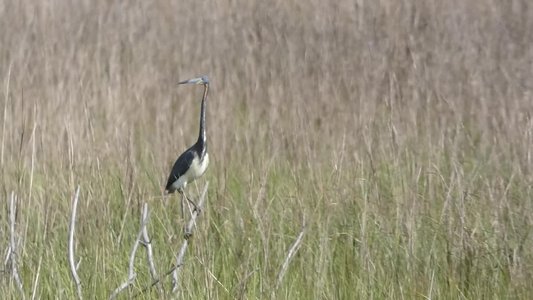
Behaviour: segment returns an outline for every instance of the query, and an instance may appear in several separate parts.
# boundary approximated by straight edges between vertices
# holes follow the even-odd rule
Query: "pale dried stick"
[[[16,216],[16,197],[13,191],[11,195],[9,210],[10,222],[10,242],[8,255],[8,259],[5,261],[9,260],[11,264],[11,272],[17,286],[23,298],[24,298],[23,286],[18,272],[16,255],[17,245],[15,228]]]
[[[288,252],[284,262],[278,275],[276,287],[276,291],[280,285],[287,270],[290,262],[298,250],[300,246],[304,236],[305,232],[305,226],[303,226],[303,227],[297,238],[293,244],[292,245]]]
[[[142,245],[146,248],[147,259],[152,280],[154,281],[158,279],[158,277],[153,257],[153,250],[152,246],[151,241],[148,234],[147,226],[144,226],[142,230],[142,242],[141,240]],[[149,215],[148,204],[144,203],[143,207],[142,216],[142,221],[140,222],[147,222],[148,217]],[[159,288],[160,292],[162,292],[160,285]]]
[[[189,239],[192,235],[192,230],[196,224],[196,220],[200,213],[206,198],[209,183],[207,181],[202,193],[195,209],[193,210],[191,218],[189,222],[185,228],[185,232],[184,241],[178,253],[176,260],[176,264],[175,268],[173,272],[173,287],[172,292],[177,294],[179,283],[179,275],[180,269],[183,264],[184,257],[189,243]]]
[[[78,266],[75,262],[74,243],[75,225],[76,221],[77,209],[80,188],[78,184],[78,186],[72,201],[72,209],[69,229],[68,248],[68,256],[71,272],[72,277],[76,285],[78,299],[82,299],[81,282],[79,277],[77,273]]]
[[[147,221],[147,218],[144,218],[144,211],[141,220],[141,227],[138,233],[131,252],[129,262],[129,266],[128,277],[119,287],[114,290],[109,299],[115,299],[118,295],[121,292],[130,286],[134,281],[136,277],[136,274],[134,269],[134,265],[136,253],[139,245],[141,241],[141,237]],[[145,207],[147,211],[147,207],[145,203]]]

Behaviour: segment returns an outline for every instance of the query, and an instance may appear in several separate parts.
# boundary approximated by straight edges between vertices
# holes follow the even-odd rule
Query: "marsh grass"
[[[0,124],[0,185],[4,208],[0,214],[0,249],[8,248],[8,199],[12,190],[19,198],[17,221],[19,269],[27,299],[35,288],[35,298],[74,298],[76,294],[67,263],[67,236],[71,198],[77,185],[81,185],[75,252],[81,260],[79,271],[85,298],[107,298],[127,275],[129,253],[137,233],[142,202],[149,202],[151,215],[148,227],[159,274],[170,269],[180,244],[183,225],[176,196],[164,202],[161,189],[173,160],[196,139],[200,89],[176,87],[177,81],[207,73],[213,82],[208,106],[208,135],[211,164],[206,176],[210,183],[209,195],[182,270],[180,295],[186,298],[261,299],[377,299],[381,298],[502,299],[527,299],[533,292],[529,279],[533,277],[531,176],[532,122],[531,80],[533,67],[533,11],[527,1],[404,1],[328,1],[208,1],[191,3],[144,1],[94,1],[0,2]],[[305,219],[307,232],[278,289],[274,291],[279,270]],[[142,247],[135,264],[138,276],[130,291],[132,296],[151,282]],[[7,298],[21,298],[7,266],[1,272],[0,291]],[[204,183],[203,179],[188,189],[196,196]],[[155,289],[141,296],[150,298],[158,296]]]

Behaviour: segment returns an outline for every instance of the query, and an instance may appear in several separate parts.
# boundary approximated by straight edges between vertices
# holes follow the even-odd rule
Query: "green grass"
[[[208,199],[196,227],[181,270],[179,298],[194,299],[528,299],[533,292],[530,280],[533,275],[533,224],[531,139],[533,104],[530,93],[532,28],[533,12],[525,0],[492,4],[464,1],[411,3],[392,1],[280,1],[261,2],[240,1],[195,3],[135,1],[122,2],[94,1],[72,5],[65,1],[42,3],[0,1],[0,96],[0,251],[9,248],[9,201],[12,191],[17,196],[16,255],[25,298],[75,299],[76,293],[67,258],[68,230],[73,194],[80,187],[75,244],[84,299],[104,299],[127,278],[130,252],[139,229],[142,204],[147,202],[151,211],[148,226],[159,275],[171,269],[184,238],[179,196],[163,199],[162,187],[174,159],[196,139],[201,91],[193,87],[177,87],[177,81],[206,73],[212,82],[207,112],[210,165],[206,176],[187,189],[195,197],[209,181]],[[144,247],[140,247],[135,260],[136,282],[120,296],[125,299],[142,291],[151,281]],[[7,299],[21,299],[9,263],[0,267],[0,294]],[[285,257],[303,228],[304,237],[278,287],[278,279]],[[155,288],[139,295],[139,299],[171,298],[171,276],[163,279],[163,296]]]

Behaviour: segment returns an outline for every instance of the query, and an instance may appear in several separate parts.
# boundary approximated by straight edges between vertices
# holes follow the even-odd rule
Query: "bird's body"
[[[183,152],[175,163],[170,176],[167,182],[166,189],[168,193],[172,193],[177,190],[184,189],[187,184],[202,176],[207,169],[209,162],[209,156],[207,152],[202,159],[193,148],[194,146]]]
[[[207,143],[205,121],[206,102],[209,84],[209,79],[205,76],[180,82],[180,84],[190,83],[195,84],[204,84],[204,94],[202,100],[200,119],[200,130],[198,139],[196,143],[179,156],[174,164],[167,181],[166,190],[168,193],[172,193],[176,191],[182,193],[187,184],[202,176],[205,172],[209,164],[209,156],[207,152]]]

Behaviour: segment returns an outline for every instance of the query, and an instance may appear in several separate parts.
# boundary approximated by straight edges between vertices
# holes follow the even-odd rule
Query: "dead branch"
[[[6,265],[9,260],[11,267],[11,272],[12,276],[15,281],[16,285],[20,292],[23,298],[24,298],[23,286],[18,272],[16,255],[17,257],[17,241],[15,229],[16,215],[16,208],[17,210],[16,201],[16,197],[13,191],[11,194],[9,210],[10,226],[10,240],[8,253],[6,259]]]
[[[206,184],[195,209],[193,210],[191,218],[189,222],[185,228],[185,232],[184,241],[178,253],[176,260],[176,266],[173,272],[173,287],[172,292],[177,294],[179,283],[179,275],[180,269],[183,264],[184,257],[189,243],[189,239],[192,235],[192,231],[196,224],[196,220],[200,213],[206,198],[209,183],[207,181]]]
[[[133,298],[135,298],[139,296],[152,288],[157,285],[165,278],[174,272],[174,271],[177,267],[178,266],[173,266],[173,267],[160,277],[153,280],[150,285],[149,285],[144,288],[139,292],[132,297]]]
[[[297,238],[290,248],[288,252],[284,262],[278,275],[276,287],[276,291],[280,285],[287,270],[290,262],[298,250],[300,246],[304,236],[305,232],[305,224],[302,229]]]
[[[152,280],[155,281],[158,277],[153,257],[153,251],[151,241],[148,234],[147,226],[144,226],[142,230],[142,244],[146,249],[147,259]],[[143,222],[147,223],[148,215],[149,215],[148,204],[144,203],[143,207],[142,216],[141,222]],[[159,291],[162,292],[160,285],[159,287]]]
[[[129,261],[129,265],[128,278],[118,287],[114,290],[109,299],[115,299],[118,295],[120,293],[134,283],[135,277],[136,279],[136,274],[134,269],[134,265],[136,253],[141,240],[142,235],[147,222],[147,218],[148,214],[147,211],[148,209],[146,204],[144,204],[143,210],[141,218],[141,227],[138,233],[131,252]]]
[[[76,223],[77,207],[78,203],[80,186],[78,185],[74,196],[72,202],[72,208],[70,224],[69,229],[68,256],[71,272],[72,277],[76,285],[78,299],[82,300],[81,282],[77,272],[78,267],[75,262],[74,244],[75,224]]]

